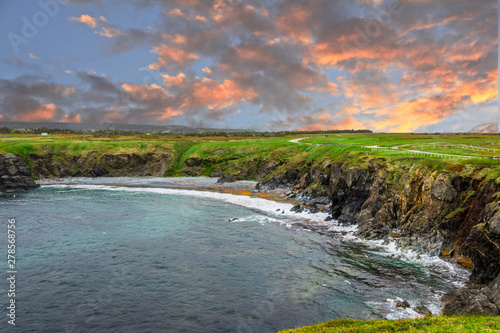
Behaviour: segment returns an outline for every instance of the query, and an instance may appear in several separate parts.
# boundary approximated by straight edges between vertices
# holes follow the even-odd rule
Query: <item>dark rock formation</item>
[[[407,308],[411,307],[410,306],[410,304],[406,301],[405,300],[401,301],[397,300],[396,302],[395,300],[396,306],[396,307]]]
[[[293,212],[298,213],[302,213],[304,210],[304,208],[299,204],[296,205],[291,208],[292,213]]]
[[[427,316],[432,316],[432,312],[426,307],[421,305],[414,308],[414,311],[420,314],[420,315]]]
[[[237,181],[236,177],[233,176],[228,174],[224,173],[217,181],[216,183],[220,184],[227,183],[231,183]]]
[[[5,154],[0,154],[0,192],[11,192],[19,190],[25,190],[38,187],[40,186],[34,182],[34,181],[31,177],[29,168],[22,160],[21,158],[11,153]]]
[[[84,155],[77,155],[63,154],[59,155],[50,153],[44,154],[30,154],[30,158],[33,162],[33,175],[38,178],[79,177],[124,176],[164,176],[173,159],[173,155],[166,152],[159,152],[140,154],[101,154],[96,151],[92,151]]]
[[[467,287],[447,295],[442,298],[445,305],[443,312],[444,315],[458,314],[469,314],[500,315],[500,275],[495,280],[485,286],[479,285]]]

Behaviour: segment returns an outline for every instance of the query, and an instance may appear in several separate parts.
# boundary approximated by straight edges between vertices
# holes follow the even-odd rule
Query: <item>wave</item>
[[[84,185],[76,184],[72,185],[58,184],[56,185],[43,185],[43,187],[52,188],[75,188],[87,190],[98,190],[121,191],[153,193],[173,195],[180,195],[207,198],[245,207],[253,210],[263,212],[269,215],[293,220],[299,219],[314,222],[322,222],[328,217],[328,213],[319,213],[313,214],[305,213],[294,213],[289,210],[294,206],[291,204],[242,195],[205,191],[179,189],[140,187],[113,186],[105,185]]]

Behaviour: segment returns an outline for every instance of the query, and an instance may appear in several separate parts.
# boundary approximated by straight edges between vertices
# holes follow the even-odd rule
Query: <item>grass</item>
[[[85,156],[92,151],[101,154],[138,154],[157,153],[172,154],[173,162],[166,173],[169,177],[190,173],[185,163],[188,159],[198,159],[202,175],[210,175],[214,169],[234,174],[246,168],[259,166],[262,161],[274,161],[283,165],[275,172],[281,172],[290,166],[300,170],[314,165],[329,162],[341,162],[347,165],[356,165],[362,167],[375,160],[385,163],[422,167],[439,171],[448,169],[461,170],[467,166],[471,166],[488,169],[488,178],[500,177],[500,166],[497,160],[487,159],[494,153],[480,152],[456,148],[435,147],[427,150],[434,152],[478,156],[474,159],[446,160],[435,157],[424,157],[371,151],[363,146],[372,146],[389,147],[400,146],[406,149],[422,144],[469,144],[500,148],[500,137],[495,135],[441,134],[396,134],[366,133],[360,134],[342,133],[344,134],[309,135],[298,143],[292,143],[288,141],[302,136],[269,138],[227,137],[195,137],[151,135],[121,136],[110,138],[101,138],[90,135],[64,134],[55,134],[46,136],[34,135],[0,135],[0,151],[18,154],[30,165],[30,154],[47,155],[62,155]]]
[[[305,327],[297,329],[289,329],[281,331],[280,333],[353,333],[372,333],[395,332],[427,332],[425,333],[444,332],[454,333],[463,332],[500,332],[500,317],[490,316],[478,316],[469,315],[465,316],[453,316],[427,317],[418,319],[396,320],[371,320],[341,319],[329,321],[312,326]]]
[[[312,143],[329,144],[333,143],[342,144],[358,144],[366,146],[375,146],[392,147],[399,146],[408,148],[409,147],[419,145],[442,144],[459,144],[487,146],[491,148],[500,148],[500,136],[496,135],[481,135],[459,134],[413,134],[409,133],[389,134],[384,133],[356,134],[342,134],[330,134],[326,136],[315,136],[299,141],[303,143]]]

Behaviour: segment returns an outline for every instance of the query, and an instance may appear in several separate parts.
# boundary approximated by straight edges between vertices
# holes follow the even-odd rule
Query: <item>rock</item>
[[[194,167],[201,166],[203,161],[201,158],[197,157],[188,157],[184,162],[184,164],[188,167]]]
[[[315,214],[319,212],[320,211],[318,207],[314,205],[312,206],[310,206],[309,209],[309,214]]]
[[[326,222],[331,221],[334,219],[330,216],[327,216],[324,221]]]
[[[498,237],[500,236],[500,212],[496,214],[489,220],[489,224],[490,232]]]
[[[404,301],[396,300],[395,303],[396,303],[396,307],[407,308],[411,307],[410,306],[410,305],[407,301],[403,300]]]
[[[432,185],[431,195],[436,199],[449,202],[453,201],[457,194],[457,191],[452,187],[450,177],[445,173],[441,173],[436,179]]]
[[[489,315],[500,315],[500,274],[496,279],[486,286],[472,285],[441,297],[444,304],[443,315],[450,315],[474,314]]]
[[[331,203],[331,202],[330,198],[326,197],[319,197],[317,198],[313,198],[313,199],[309,201],[308,205],[316,205],[325,206]]]
[[[229,222],[233,222],[239,220],[238,218],[232,218],[228,219]]]
[[[422,305],[414,308],[414,311],[421,315],[426,316],[432,316],[432,312],[426,307]]]
[[[216,183],[219,184],[227,183],[231,183],[237,181],[236,177],[232,176],[234,175],[229,175],[224,173],[217,181]]]
[[[96,151],[91,151],[84,155],[59,154],[57,155],[49,153],[45,154],[30,154],[32,165],[33,176],[42,179],[47,178],[72,177],[129,176],[150,176],[163,177],[174,159],[174,155],[157,152],[153,153],[135,154],[102,154]],[[189,172],[193,172],[197,167],[188,168]]]
[[[298,204],[294,206],[291,208],[292,213],[293,212],[298,213],[302,213],[304,209],[301,205]]]
[[[13,192],[19,190],[25,190],[39,187],[31,177],[30,171],[28,167],[21,158],[16,155],[9,153],[5,154],[0,154],[0,192]]]

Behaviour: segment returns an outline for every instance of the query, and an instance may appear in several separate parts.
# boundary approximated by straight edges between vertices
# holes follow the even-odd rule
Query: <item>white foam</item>
[[[357,225],[349,225],[343,226],[334,221],[328,231],[337,232],[342,240],[361,243],[367,245],[371,252],[418,265],[438,271],[445,278],[454,284],[458,288],[464,287],[469,277],[470,272],[464,268],[456,264],[445,261],[438,256],[434,256],[419,253],[411,249],[402,249],[396,239],[391,239],[387,242],[383,240],[369,240],[356,236]]]
[[[192,196],[216,200],[252,209],[257,211],[264,212],[270,215],[293,220],[299,219],[314,222],[322,222],[328,217],[328,213],[319,213],[313,214],[305,213],[294,213],[289,210],[294,206],[292,204],[273,201],[260,198],[225,193],[202,191],[179,189],[158,188],[144,187],[129,187],[101,185],[90,185],[76,184],[74,185],[44,185],[44,187],[59,188],[75,188],[87,190],[129,191],[130,192],[157,193],[162,194]]]
[[[460,288],[464,286],[468,280],[470,275],[469,271],[456,264],[445,261],[439,257],[426,254],[421,254],[411,249],[402,249],[396,240],[392,239],[387,242],[380,240],[369,240],[356,236],[357,225],[347,225],[345,226],[338,224],[335,220],[329,230],[337,233],[339,238],[345,241],[361,243],[367,246],[372,253],[414,264],[429,269],[424,272],[430,275],[431,270],[437,273],[446,280],[452,283],[455,287]],[[394,299],[388,299],[382,302],[366,302],[370,307],[381,309],[385,314],[385,319],[407,319],[424,317],[413,309],[411,309],[420,304],[414,304],[409,300],[411,308],[397,308]],[[436,289],[433,293],[428,295],[425,305],[432,314],[438,315],[442,312],[443,304],[440,297],[446,293]],[[403,301],[398,296],[397,300]]]
[[[445,261],[438,256],[433,256],[426,254],[421,254],[411,249],[401,249],[396,240],[390,240],[387,244],[380,240],[381,241],[372,241],[366,242],[375,250],[379,249],[378,253],[387,254],[388,256],[421,266],[430,268],[441,273],[439,274],[453,283],[458,289],[464,286],[469,277],[470,273],[469,271],[456,264]]]

